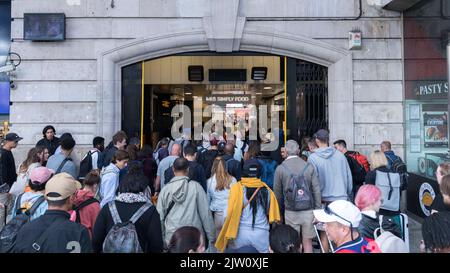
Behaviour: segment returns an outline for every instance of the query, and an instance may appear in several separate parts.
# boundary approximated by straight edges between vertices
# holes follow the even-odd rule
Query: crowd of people
[[[348,150],[345,140],[337,140],[331,145],[328,131],[322,129],[300,143],[290,139],[273,155],[274,151],[263,151],[260,141],[249,141],[239,138],[227,139],[213,133],[203,141],[161,139],[155,148],[141,144],[138,138],[129,138],[124,131],[117,132],[105,148],[105,138],[94,137],[91,148],[81,160],[76,159],[73,152],[77,142],[69,132],[57,138],[55,128],[50,125],[43,129],[43,138],[28,153],[23,163],[16,169],[12,152],[22,138],[14,133],[7,134],[0,149],[0,252],[26,253],[69,252],[154,252],[185,253],[196,252],[255,253],[313,253],[316,241],[322,252],[349,253],[408,252],[400,202],[408,183],[406,164],[393,152],[389,141],[382,141],[379,150],[373,151],[369,158],[358,152]],[[422,250],[434,252],[450,252],[450,215],[447,211],[450,204],[450,163],[443,163],[436,172],[442,196],[433,203],[433,214],[424,220]]]

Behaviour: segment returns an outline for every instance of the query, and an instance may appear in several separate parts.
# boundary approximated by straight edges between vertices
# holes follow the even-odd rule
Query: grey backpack
[[[114,200],[108,204],[114,223],[114,225],[108,233],[103,244],[103,253],[141,253],[143,252],[138,239],[138,235],[135,226],[135,224],[139,219],[152,205],[149,203],[144,204],[141,208],[133,214],[129,221],[122,223],[119,215]]]
[[[377,187],[381,190],[383,202],[381,206],[381,209],[392,211],[398,211],[400,207],[400,186],[401,184],[400,179],[400,175],[397,173],[389,173],[378,171],[376,171],[376,179],[375,183]]]
[[[288,188],[285,191],[286,206],[286,210],[295,211],[299,211],[310,210],[314,208],[314,201],[310,187],[308,181],[306,181],[304,174],[309,166],[309,162],[300,174],[296,174],[283,164],[281,164],[289,174]]]
[[[391,232],[383,229],[383,217],[380,215],[379,220],[380,227],[374,230],[374,239],[381,251],[381,253],[409,253],[409,248],[407,244],[400,238],[395,235]]]

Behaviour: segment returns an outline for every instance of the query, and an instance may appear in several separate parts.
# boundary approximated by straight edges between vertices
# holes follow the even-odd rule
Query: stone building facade
[[[328,89],[329,125],[332,139],[343,138],[347,140],[350,147],[366,154],[378,147],[381,141],[388,139],[393,143],[394,150],[400,155],[404,155],[404,103],[402,27],[401,13],[381,8],[389,1],[377,0],[291,0],[280,1],[265,0],[39,0],[12,0],[11,50],[21,55],[22,63],[17,69],[15,77],[17,89],[11,91],[11,130],[25,138],[15,152],[17,161],[22,160],[26,151],[42,137],[42,128],[48,124],[55,125],[58,134],[70,131],[82,148],[89,147],[93,137],[99,134],[109,141],[114,132],[121,128],[121,67],[144,60],[180,53],[201,51],[224,52],[246,51],[267,53],[301,59],[328,67]],[[66,13],[66,40],[61,42],[34,42],[23,39],[23,13]],[[362,48],[358,50],[348,50],[349,32],[356,29],[362,32]]]

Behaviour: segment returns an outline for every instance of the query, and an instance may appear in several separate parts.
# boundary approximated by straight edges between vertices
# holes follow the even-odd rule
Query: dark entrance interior
[[[192,82],[174,77],[172,83],[168,80],[158,80],[166,73],[176,74],[173,70],[177,65],[172,58],[172,68],[163,63],[156,69],[147,64],[161,59],[152,60],[127,66],[122,69],[122,128],[128,135],[142,138],[143,142],[154,146],[159,138],[171,136],[171,128],[176,118],[171,117],[171,111],[174,106],[181,103],[192,109],[194,105],[193,101],[194,97],[200,97],[204,100],[208,97],[230,96],[229,97],[249,96],[252,104],[266,104],[270,113],[275,111],[279,117],[280,129],[287,128],[287,139],[294,139],[300,142],[303,137],[310,136],[320,128],[328,128],[327,68],[319,65],[301,60],[276,56],[270,56],[274,63],[267,62],[268,55],[252,54],[253,61],[250,66],[269,67],[266,77],[273,76],[268,80],[264,81],[252,80],[251,68],[247,66],[247,80],[209,81],[208,68],[224,68],[217,60],[209,61],[207,56],[216,56],[209,53],[198,53],[202,58],[203,63],[194,58],[190,65],[203,65],[205,73],[203,82]],[[245,113],[245,104],[233,102],[222,106],[236,116]],[[228,68],[245,68],[245,63],[230,64],[229,60],[223,59]],[[188,72],[181,68],[178,73],[183,74]],[[267,57],[262,61],[258,60],[263,56]],[[199,124],[191,124],[193,128]],[[287,96],[285,102],[285,87]],[[191,116],[192,123],[195,118]],[[285,114],[285,103],[287,110]]]

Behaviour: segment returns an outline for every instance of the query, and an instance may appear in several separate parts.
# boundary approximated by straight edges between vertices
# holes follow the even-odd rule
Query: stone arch
[[[353,148],[354,138],[353,133],[354,129],[353,120],[353,80],[352,57],[351,52],[317,40],[287,33],[273,32],[267,32],[257,29],[244,29],[238,50],[269,53],[301,59],[323,65],[328,67],[328,88],[329,126],[331,133],[331,139],[343,138],[347,140],[349,148]],[[203,29],[186,32],[179,32],[151,37],[136,39],[129,43],[104,52],[99,57],[99,87],[97,95],[98,106],[97,111],[98,134],[110,139],[115,132],[121,128],[121,67],[141,61],[180,53],[210,50],[206,33]]]

